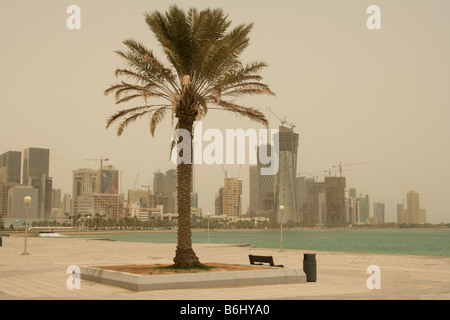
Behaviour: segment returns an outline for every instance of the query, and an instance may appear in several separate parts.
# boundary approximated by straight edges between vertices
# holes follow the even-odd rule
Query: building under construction
[[[299,135],[293,131],[293,125],[290,129],[284,126],[279,126],[279,168],[277,176],[276,174],[275,203],[275,210],[277,213],[277,208],[282,205],[284,206],[284,214],[283,221],[296,220],[296,193],[295,191],[297,167],[297,153],[298,149]],[[281,216],[278,212],[277,217],[277,221],[281,222]]]
[[[339,225],[345,223],[346,202],[345,197],[346,180],[345,177],[325,177],[324,184],[325,189],[326,205],[326,225]]]

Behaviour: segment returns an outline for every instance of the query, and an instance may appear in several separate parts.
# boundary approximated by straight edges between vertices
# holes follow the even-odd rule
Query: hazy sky
[[[250,45],[243,55],[244,61],[263,60],[270,66],[263,73],[265,83],[270,85],[277,97],[252,97],[240,100],[242,104],[259,108],[267,114],[272,128],[277,128],[281,122],[267,109],[295,124],[295,131],[300,134],[298,172],[320,176],[333,165],[362,162],[367,164],[346,167],[347,186],[357,188],[358,193],[368,193],[371,201],[386,203],[386,221],[396,221],[396,204],[406,200],[406,193],[413,189],[420,193],[421,207],[427,209],[428,222],[450,222],[449,196],[450,166],[450,2],[445,0],[409,1],[317,1],[213,0],[191,1],[172,1],[183,8],[223,7],[235,25],[254,22]],[[122,172],[122,192],[132,188],[138,173],[138,185],[152,183],[153,171],[175,168],[169,159],[171,125],[170,117],[158,127],[155,138],[150,137],[147,119],[137,122],[118,138],[114,127],[105,131],[105,120],[119,108],[133,105],[115,106],[113,96],[105,97],[102,91],[117,81],[113,73],[117,67],[124,67],[123,61],[112,51],[124,49],[123,40],[134,37],[163,58],[161,50],[144,21],[143,12],[168,9],[169,1],[44,0],[36,1],[2,0],[0,4],[1,74],[0,153],[33,147],[50,148],[50,171],[55,188],[61,188],[63,193],[71,193],[72,170],[80,168],[98,168],[99,162],[82,160],[104,157]],[[196,166],[195,188],[199,195],[199,202],[204,211],[214,213],[214,195],[223,184],[223,170],[221,165]],[[211,111],[203,122],[203,129],[262,128],[248,120],[227,113]],[[228,175],[242,178],[244,185],[244,213],[248,205],[248,166],[225,165]],[[81,7],[81,30],[68,30],[66,8],[73,3]],[[374,3],[381,8],[381,30],[368,30],[366,8]]]

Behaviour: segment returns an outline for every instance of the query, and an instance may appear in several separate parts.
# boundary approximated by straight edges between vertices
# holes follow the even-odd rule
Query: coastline
[[[298,227],[294,228],[283,228],[283,232],[290,231],[450,231],[450,228],[444,227],[440,228],[436,227],[430,228],[422,227],[424,228],[381,228],[365,227],[349,228],[343,227],[341,228],[337,227],[333,228],[317,227]],[[177,229],[161,229],[160,230],[154,229],[138,230],[134,229],[120,230],[94,230],[88,231],[84,230],[78,231],[78,229],[63,231],[56,231],[61,234],[104,234],[116,234],[139,233],[176,233]],[[262,232],[269,231],[280,232],[280,229],[269,228],[265,229],[249,228],[250,229],[237,228],[235,229],[210,229],[210,232]],[[5,230],[0,231],[0,236],[23,236],[25,231],[18,231],[20,232]],[[207,228],[196,228],[191,230],[192,233],[208,232]],[[58,229],[58,226],[53,229]],[[35,230],[33,233],[37,233]]]

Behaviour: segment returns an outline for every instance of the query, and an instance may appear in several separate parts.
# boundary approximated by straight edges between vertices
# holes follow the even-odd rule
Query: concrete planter
[[[251,286],[256,285],[288,284],[295,283],[306,283],[306,274],[300,269],[272,269],[241,271],[210,272],[162,275],[141,275],[92,267],[80,266],[81,279],[107,284],[135,291],[200,288],[225,287]]]

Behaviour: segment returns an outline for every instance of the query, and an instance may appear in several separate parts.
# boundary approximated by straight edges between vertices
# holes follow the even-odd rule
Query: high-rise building
[[[0,183],[0,218],[5,217],[6,217],[8,210],[8,193],[10,189],[20,184],[11,182],[9,183]]]
[[[61,190],[62,189],[52,189],[52,209],[54,208],[61,209],[62,207]]]
[[[270,164],[263,164],[260,160],[260,152],[271,155],[271,144],[264,144],[266,145],[257,146],[257,162],[256,166],[250,166],[250,184],[251,192],[250,214],[253,216],[266,217],[272,220],[276,220],[275,203],[275,180],[276,175],[265,175],[261,174],[264,168],[270,167]]]
[[[169,194],[177,191],[177,176],[176,169],[171,169],[166,171],[164,176],[163,183],[163,194]]]
[[[407,193],[407,208],[403,210],[402,221],[404,223],[415,223],[417,224],[422,223],[426,223],[426,210],[420,208],[419,192],[412,190]]]
[[[304,222],[304,213],[306,212],[307,208],[307,181],[306,177],[296,177],[296,221],[299,222]]]
[[[72,202],[73,204],[72,198],[70,194],[64,194],[62,202],[62,207],[63,213],[67,213],[70,215],[72,215]]]
[[[27,207],[24,203],[24,196],[30,196],[32,200],[28,207],[28,217],[31,221],[39,218],[38,207],[38,190],[30,186],[17,185],[12,188],[8,190],[8,211],[6,217],[10,219],[14,218],[19,219],[26,219],[26,211]]]
[[[155,196],[160,200],[164,200],[164,204],[159,201],[156,205],[163,205],[164,213],[173,213],[177,212],[177,187],[178,183],[177,178],[177,173],[176,169],[171,169],[163,173],[160,171],[154,172],[153,183],[153,188]]]
[[[382,224],[385,222],[385,204],[383,203],[374,202],[373,205],[373,212],[375,223]]]
[[[349,188],[349,197],[352,198],[357,198],[357,189],[355,188]]]
[[[100,186],[100,190],[97,189],[99,193],[106,194],[118,194],[119,192],[119,172],[117,169],[110,165],[106,166],[103,166],[101,170],[101,175],[99,175],[101,180],[101,182],[96,185]]]
[[[251,216],[255,216],[259,206],[258,205],[258,166],[256,165],[250,165],[249,168],[249,202],[250,214]]]
[[[49,176],[49,168],[50,150],[41,148],[28,148],[23,151],[23,184],[30,185],[30,179],[41,179],[41,175],[45,175],[47,179]]]
[[[358,218],[358,222],[361,223],[369,223],[370,221],[370,205],[369,198],[368,194],[364,195],[360,194],[360,195],[356,200],[356,215]]]
[[[359,218],[357,213],[356,202],[357,196],[357,192],[356,188],[351,188],[350,187],[347,201],[348,209],[348,222],[352,224],[354,224],[359,222]]]
[[[98,170],[83,168],[81,169],[73,170],[72,198],[74,199],[80,196],[86,196],[97,192],[98,174]]]
[[[326,199],[326,223],[332,225],[339,225],[345,223],[345,212],[346,208],[345,195],[346,180],[345,177],[325,177],[324,183]]]
[[[46,219],[50,218],[52,206],[52,180],[49,176],[49,170],[50,150],[42,148],[28,148],[23,151],[23,184],[26,185],[32,186],[38,190],[38,197],[37,201],[38,209],[38,219]]]
[[[21,183],[21,152],[15,151],[9,151],[0,155],[0,183]]]
[[[73,202],[73,206],[72,211],[73,215],[83,214],[87,207],[92,206],[92,209],[89,209],[89,212],[93,211],[93,199],[86,198],[93,194],[93,193],[97,193],[98,177],[98,171],[100,170],[96,170],[85,168],[73,170],[72,197]],[[82,198],[84,199],[77,199]]]
[[[223,193],[222,200],[222,214],[229,216],[242,216],[242,180],[237,178],[231,178],[225,177]]]
[[[399,224],[403,222],[402,220],[402,216],[404,207],[404,204],[402,203],[397,203],[396,207],[397,209],[397,223]]]
[[[296,194],[295,190],[297,166],[297,155],[299,135],[293,131],[293,128],[288,128],[280,125],[279,130],[279,168],[276,176],[275,189],[275,211],[277,212],[279,206],[284,205],[284,221],[295,220],[296,218],[296,204],[295,202]],[[281,218],[278,213],[276,221],[280,222]]]
[[[312,178],[308,178],[306,181],[306,185],[307,199],[306,208],[303,214],[303,223],[308,226],[313,226],[319,223],[324,223],[326,219],[325,212],[326,214],[326,206],[325,187],[324,182],[319,182]]]
[[[165,193],[164,192],[164,186],[163,188],[164,182],[164,173],[160,172],[162,171],[156,171],[158,172],[154,172],[153,181],[153,188],[154,192],[156,195]]]
[[[222,215],[222,209],[223,197],[223,193],[224,187],[221,187],[218,194],[216,194],[215,203],[215,215],[218,216]]]
[[[8,191],[15,186],[20,184],[21,180],[21,152],[15,151],[9,151],[0,155],[0,217],[6,217],[7,213],[8,203]]]

